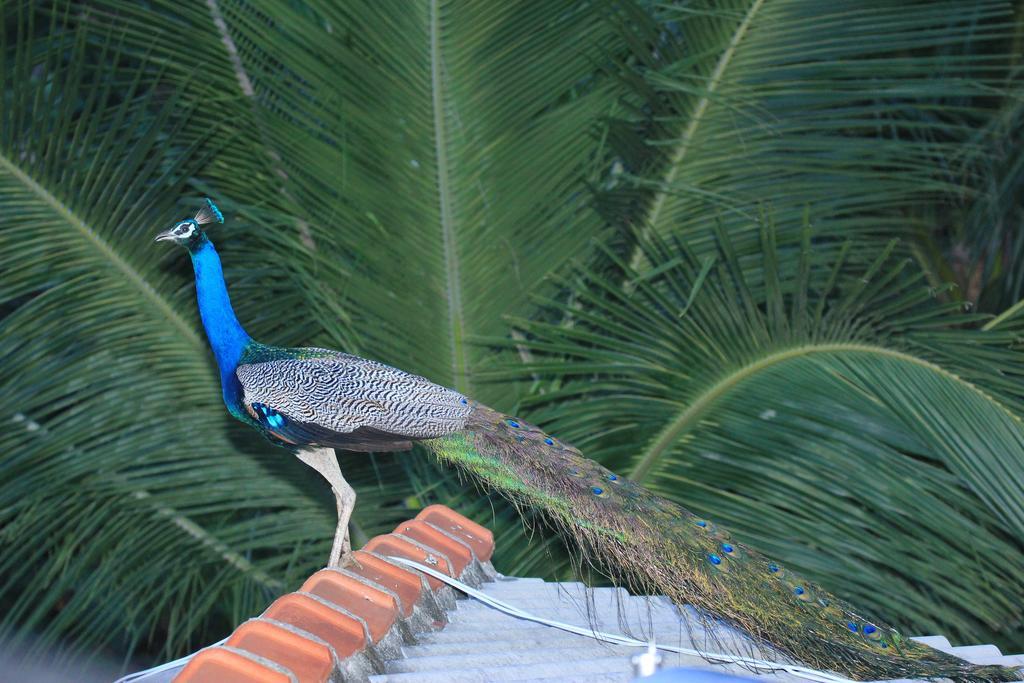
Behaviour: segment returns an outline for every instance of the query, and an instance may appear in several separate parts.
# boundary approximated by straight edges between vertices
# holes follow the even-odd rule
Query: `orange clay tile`
[[[333,669],[332,655],[328,647],[268,622],[253,620],[240,625],[226,642],[226,645],[241,649],[277,663],[293,672],[299,683],[323,683],[327,681]]]
[[[352,553],[352,561],[343,568],[394,592],[399,597],[403,619],[412,616],[415,604],[419,601],[422,590],[422,585],[419,575],[411,570],[403,569],[360,550]]]
[[[375,644],[388,632],[398,616],[398,608],[395,598],[383,591],[372,588],[356,579],[326,568],[314,574],[300,587],[300,592],[312,593],[339,606],[360,617],[366,622],[372,640]]]
[[[409,520],[400,524],[394,529],[394,533],[400,534],[439,551],[447,556],[451,563],[456,576],[460,576],[467,565],[473,561],[473,554],[465,543],[454,540],[421,520]]]
[[[287,623],[313,634],[330,644],[335,650],[339,659],[344,659],[365,648],[367,644],[363,624],[357,620],[325,605],[308,596],[292,593],[278,598],[261,616]]]
[[[287,675],[270,669],[239,654],[215,646],[202,651],[192,658],[179,674],[174,678],[175,683],[291,683]]]
[[[450,576],[455,576],[446,559],[438,554],[440,550],[435,553],[431,553],[420,548],[415,545],[392,534],[375,536],[364,546],[363,550],[375,552],[386,557],[392,555],[406,558],[419,563],[434,567]],[[435,591],[444,585],[440,580],[424,575],[431,589]]]
[[[490,530],[445,506],[435,504],[425,508],[417,515],[416,519],[428,522],[464,540],[469,543],[480,562],[486,562],[492,557],[495,546],[493,534]]]

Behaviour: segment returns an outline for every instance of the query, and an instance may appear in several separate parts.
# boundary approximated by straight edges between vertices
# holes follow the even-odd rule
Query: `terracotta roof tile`
[[[485,563],[490,560],[493,554],[495,546],[493,534],[490,530],[445,506],[439,505],[432,505],[425,508],[416,516],[416,520],[422,520],[466,541],[473,550],[478,560]]]
[[[337,570],[325,569],[314,574],[303,585],[299,591],[314,594],[349,611],[362,617],[367,625],[373,643],[377,643],[389,631],[399,614],[396,598],[382,590],[377,590],[364,583]]]
[[[409,520],[400,524],[395,528],[394,533],[398,534],[405,538],[410,538],[422,544],[443,552],[450,562],[455,576],[459,576],[463,571],[474,559],[472,551],[467,543],[455,539],[422,520]]]
[[[329,647],[263,620],[257,619],[246,622],[238,627],[225,644],[253,653],[275,662],[290,670],[296,676],[298,683],[322,683],[328,680],[334,666],[333,655]]]
[[[294,679],[285,673],[271,669],[242,652],[237,652],[221,647],[214,647],[203,650],[194,657],[174,679],[175,683],[291,683]]]
[[[223,646],[207,648],[196,655],[174,680],[179,683],[324,683],[341,678],[363,679],[385,657],[400,656],[399,647],[413,632],[441,628],[447,623],[444,609],[454,607],[454,594],[444,583],[386,559],[392,556],[408,558],[472,583],[494,574],[493,570],[478,563],[493,555],[493,537],[488,530],[442,506],[430,506],[416,519],[401,523],[393,533],[375,537],[361,550],[353,553],[345,567],[321,569],[306,580],[297,592],[287,594],[274,601],[261,616],[241,624]]]
[[[394,592],[398,597],[401,604],[401,612],[404,619],[412,615],[414,606],[419,600],[423,585],[420,576],[412,570],[403,569],[363,551],[356,551],[352,554],[353,562],[343,567],[348,571],[361,576]]]
[[[375,537],[366,544],[363,549],[368,552],[372,551],[385,556],[394,556],[403,557],[425,565],[435,567],[440,571],[450,576],[456,576],[447,557],[439,550],[432,551],[427,547],[409,538],[403,538],[393,533]],[[444,586],[442,582],[432,577],[427,577],[427,583],[434,592]]]
[[[265,611],[263,616],[287,623],[318,636],[331,645],[339,658],[346,658],[366,647],[367,641],[363,623],[304,594],[292,593],[279,598]]]

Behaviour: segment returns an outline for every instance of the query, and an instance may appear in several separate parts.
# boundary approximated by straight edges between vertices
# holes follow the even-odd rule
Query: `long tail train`
[[[424,442],[441,460],[456,465],[526,508],[540,509],[553,524],[617,580],[639,590],[665,594],[678,605],[692,605],[711,622],[720,621],[738,627],[755,639],[810,667],[837,672],[856,680],[941,677],[961,681],[1021,681],[1020,669],[974,665],[905,638],[893,628],[877,620],[869,620],[848,605],[775,562],[731,539],[727,531],[615,474],[532,425],[475,403],[463,433]]]

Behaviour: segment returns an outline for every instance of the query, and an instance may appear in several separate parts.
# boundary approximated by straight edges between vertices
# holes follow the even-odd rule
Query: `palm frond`
[[[1013,330],[977,329],[985,317],[962,313],[957,303],[943,303],[915,268],[886,249],[804,240],[800,248],[776,247],[773,230],[764,229],[758,261],[737,256],[724,232],[719,231],[712,263],[676,241],[642,241],[647,276],[620,261],[621,279],[583,268],[572,311],[552,300],[552,321],[519,321],[534,362],[499,375],[536,375],[548,380],[548,391],[530,399],[534,417],[588,454],[700,514],[727,524],[753,545],[804,571],[829,589],[899,622],[911,632],[944,632],[969,641],[1019,639],[1022,612],[1010,597],[1022,578],[1024,429],[1019,372],[1021,358]],[[631,293],[618,286],[623,279],[636,285]]]
[[[659,7],[661,33],[652,33],[648,42],[680,55],[661,64],[639,63],[635,66],[635,110],[617,124],[638,134],[612,149],[622,160],[601,194],[600,204],[609,221],[639,234],[684,235],[694,248],[709,242],[717,221],[736,231],[752,224],[766,206],[779,226],[797,226],[808,207],[819,234],[910,235],[918,228],[911,219],[938,202],[964,202],[974,196],[965,181],[976,142],[974,132],[993,118],[992,100],[1007,87],[1008,43],[1014,23],[1004,2],[934,2],[890,3],[740,0]],[[642,250],[633,246],[631,263],[639,267]],[[735,241],[756,245],[756,233]]]
[[[186,98],[202,97],[203,114],[220,120],[237,114],[242,98],[254,126],[204,171],[203,180],[231,197],[241,219],[278,229],[256,233],[239,245],[225,244],[228,257],[259,265],[271,253],[302,289],[308,307],[294,321],[315,319],[320,329],[305,328],[304,338],[319,334],[352,350],[371,349],[374,355],[469,391],[475,367],[487,354],[464,344],[466,335],[498,333],[502,314],[528,310],[526,292],[604,228],[600,218],[582,210],[584,182],[602,149],[598,125],[615,107],[621,84],[601,72],[610,55],[626,51],[617,25],[586,3],[514,3],[466,8],[438,2],[409,7],[404,3],[278,3],[257,8],[247,3],[217,2],[222,25],[201,31],[203,41],[229,40],[237,52],[235,68],[225,69],[225,58]],[[176,45],[163,43],[153,47],[180,79],[198,68],[206,53],[178,55]],[[268,183],[249,183],[248,174],[277,173],[281,191],[268,193]],[[152,12],[140,9],[111,23],[152,21]],[[266,329],[278,330],[293,320],[285,310],[283,320],[266,318]],[[232,155],[258,152],[257,158],[239,159]],[[352,332],[351,318],[359,320],[359,336]]]
[[[5,8],[22,33],[39,39],[3,46],[3,91],[13,104],[0,129],[0,267],[3,277],[0,349],[6,430],[2,436],[4,485],[0,492],[0,526],[7,549],[0,563],[0,600],[5,606],[0,633],[37,631],[36,648],[70,636],[81,646],[109,645],[128,652],[162,625],[166,630],[165,656],[197,644],[259,607],[309,567],[291,565],[275,543],[287,536],[290,547],[320,541],[331,525],[328,514],[291,482],[271,475],[250,447],[233,446],[220,403],[218,383],[195,320],[194,305],[177,275],[162,268],[152,249],[152,231],[186,209],[177,204],[189,178],[205,164],[212,131],[196,125],[188,107],[166,92],[160,71],[110,37],[98,48],[91,28],[24,7]],[[234,604],[218,599],[227,590],[239,594]],[[118,67],[108,72],[110,53],[118,54]]]

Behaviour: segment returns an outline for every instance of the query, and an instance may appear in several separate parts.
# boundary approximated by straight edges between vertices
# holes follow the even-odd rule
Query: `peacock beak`
[[[175,235],[173,234],[174,228],[170,229],[162,232],[157,235],[154,241],[156,242],[170,240],[175,240]]]

